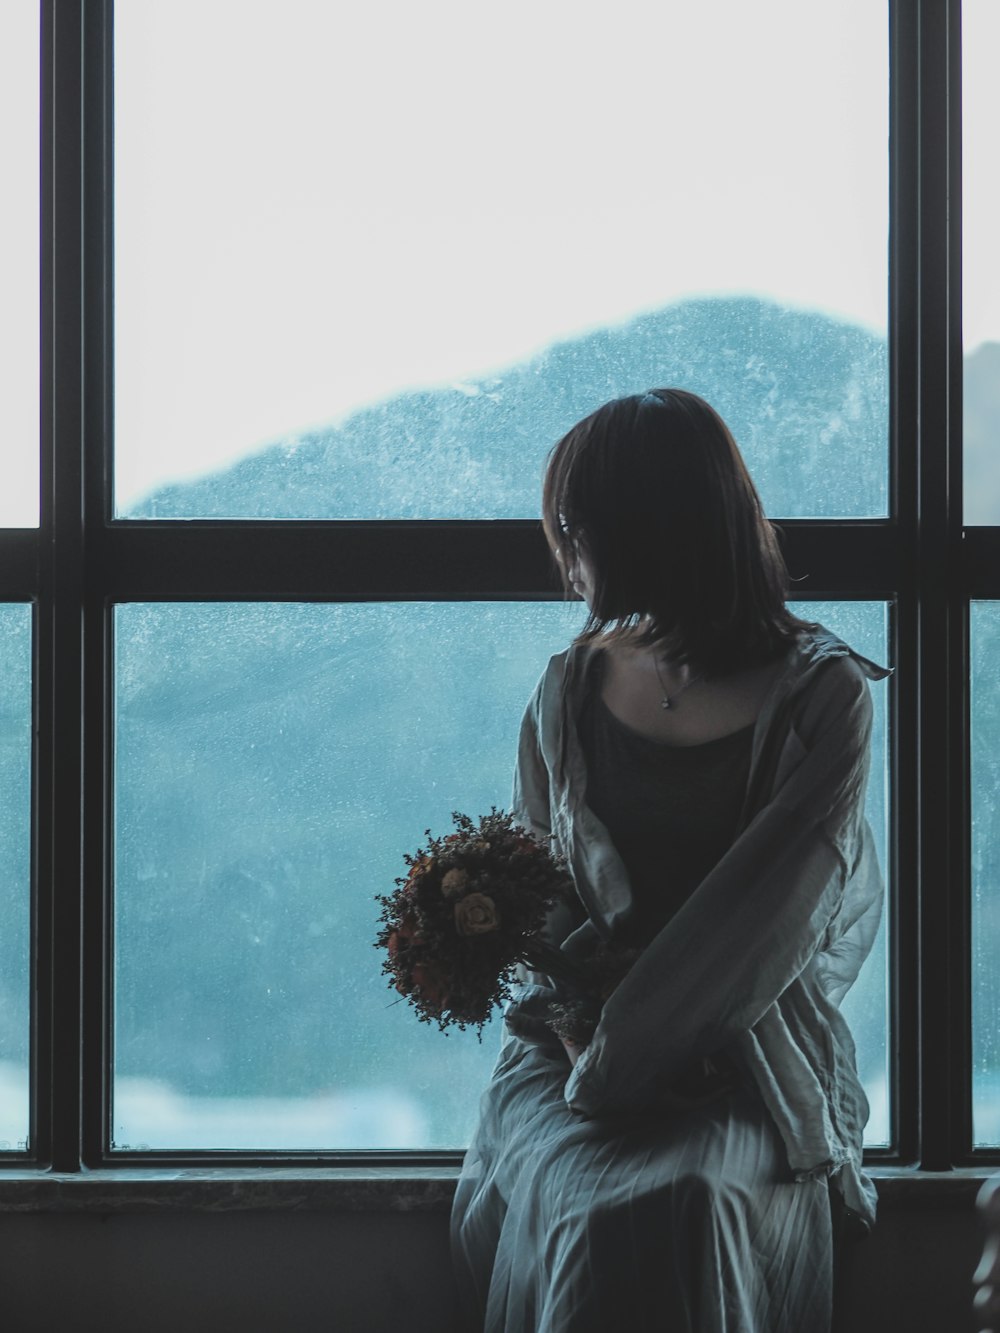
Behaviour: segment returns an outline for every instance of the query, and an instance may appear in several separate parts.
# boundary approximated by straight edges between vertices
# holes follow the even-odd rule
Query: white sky
[[[517,361],[551,342],[693,294],[751,292],[885,329],[886,20],[873,0],[653,1],[510,0],[501,7],[472,0],[259,3],[255,0],[117,0],[116,405],[118,496],[122,505],[167,480],[213,471],[236,457],[409,386],[454,382]],[[0,355],[8,436],[0,460],[0,522],[34,521],[37,291],[32,250],[38,217],[30,204],[0,220]],[[35,2],[5,0],[0,20],[0,152],[12,165],[10,199],[32,200],[37,179],[36,138],[23,110],[37,95]],[[967,0],[978,34],[969,47],[969,81],[991,110],[974,118],[967,153],[984,165],[969,190],[995,190],[986,139],[998,124],[998,93],[987,75],[1000,41],[1000,3]],[[998,197],[978,194],[966,260],[991,276],[966,292],[966,345],[1000,336],[994,236],[1000,224]]]

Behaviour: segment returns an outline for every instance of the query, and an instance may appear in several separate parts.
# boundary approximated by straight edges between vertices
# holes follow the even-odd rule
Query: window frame
[[[532,521],[151,521],[111,519],[112,325],[112,0],[44,0],[41,6],[42,372],[41,524],[37,531],[0,531],[0,599],[33,602],[35,691],[31,1150],[3,1155],[1,1169],[189,1166],[454,1165],[462,1154],[435,1152],[111,1152],[108,1147],[110,1076],[112,606],[121,601],[543,600],[561,598],[539,523]],[[961,107],[960,0],[890,0],[889,519],[779,520],[797,599],[890,600],[894,678],[890,703],[890,759],[893,795],[890,834],[892,1148],[867,1151],[870,1165],[917,1165],[931,1171],[995,1164],[1000,1150],[972,1148],[968,741],[969,598],[1000,598],[1000,528],[962,528]]]

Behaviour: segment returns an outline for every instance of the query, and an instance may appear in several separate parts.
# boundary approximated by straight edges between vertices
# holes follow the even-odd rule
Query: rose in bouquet
[[[600,1015],[601,1005],[636,955],[634,950],[619,951],[606,945],[593,960],[574,960],[541,937],[550,908],[574,896],[572,881],[564,862],[546,844],[515,824],[512,816],[494,809],[477,823],[464,814],[454,813],[455,832],[436,839],[427,831],[428,846],[405,858],[409,870],[391,894],[377,897],[382,909],[376,946],[388,951],[382,967],[392,985],[413,1005],[422,1021],[436,1022],[442,1031],[453,1025],[482,1029],[496,1005],[509,998],[517,964],[521,963],[552,976],[558,987],[551,1014],[552,1031],[585,1046]]]

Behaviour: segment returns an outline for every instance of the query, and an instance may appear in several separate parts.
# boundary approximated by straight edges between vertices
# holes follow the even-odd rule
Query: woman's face
[[[579,539],[575,539],[573,543],[573,554],[567,572],[567,577],[573,589],[586,603],[588,608],[592,609],[594,592],[594,581],[593,568]]]

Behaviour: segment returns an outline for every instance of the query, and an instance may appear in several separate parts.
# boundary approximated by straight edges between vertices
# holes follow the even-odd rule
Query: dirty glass
[[[526,700],[549,655],[565,646],[582,622],[581,605],[558,603],[127,605],[116,610],[115,989],[114,1145],[118,1148],[447,1148],[466,1144],[500,1038],[498,1019],[482,1037],[423,1026],[387,985],[372,943],[376,928],[375,893],[388,892],[427,829],[446,833],[454,809],[477,815],[507,803],[518,724]],[[880,945],[849,1005],[873,1110],[874,1142],[887,1137],[884,945]],[[885,611],[881,603],[811,607],[862,651],[885,659]],[[885,830],[884,686],[880,686],[870,813],[880,840]]]
[[[444,834],[456,809],[476,816],[509,804],[514,749],[522,708],[549,655],[565,646],[583,620],[580,605],[555,604],[203,605],[121,605],[116,613],[116,1025],[113,1139],[116,1146],[339,1148],[456,1147],[465,1143],[500,1037],[495,1021],[479,1043],[472,1033],[443,1035],[423,1024],[386,984],[375,949],[376,893],[389,892],[428,829]]]

